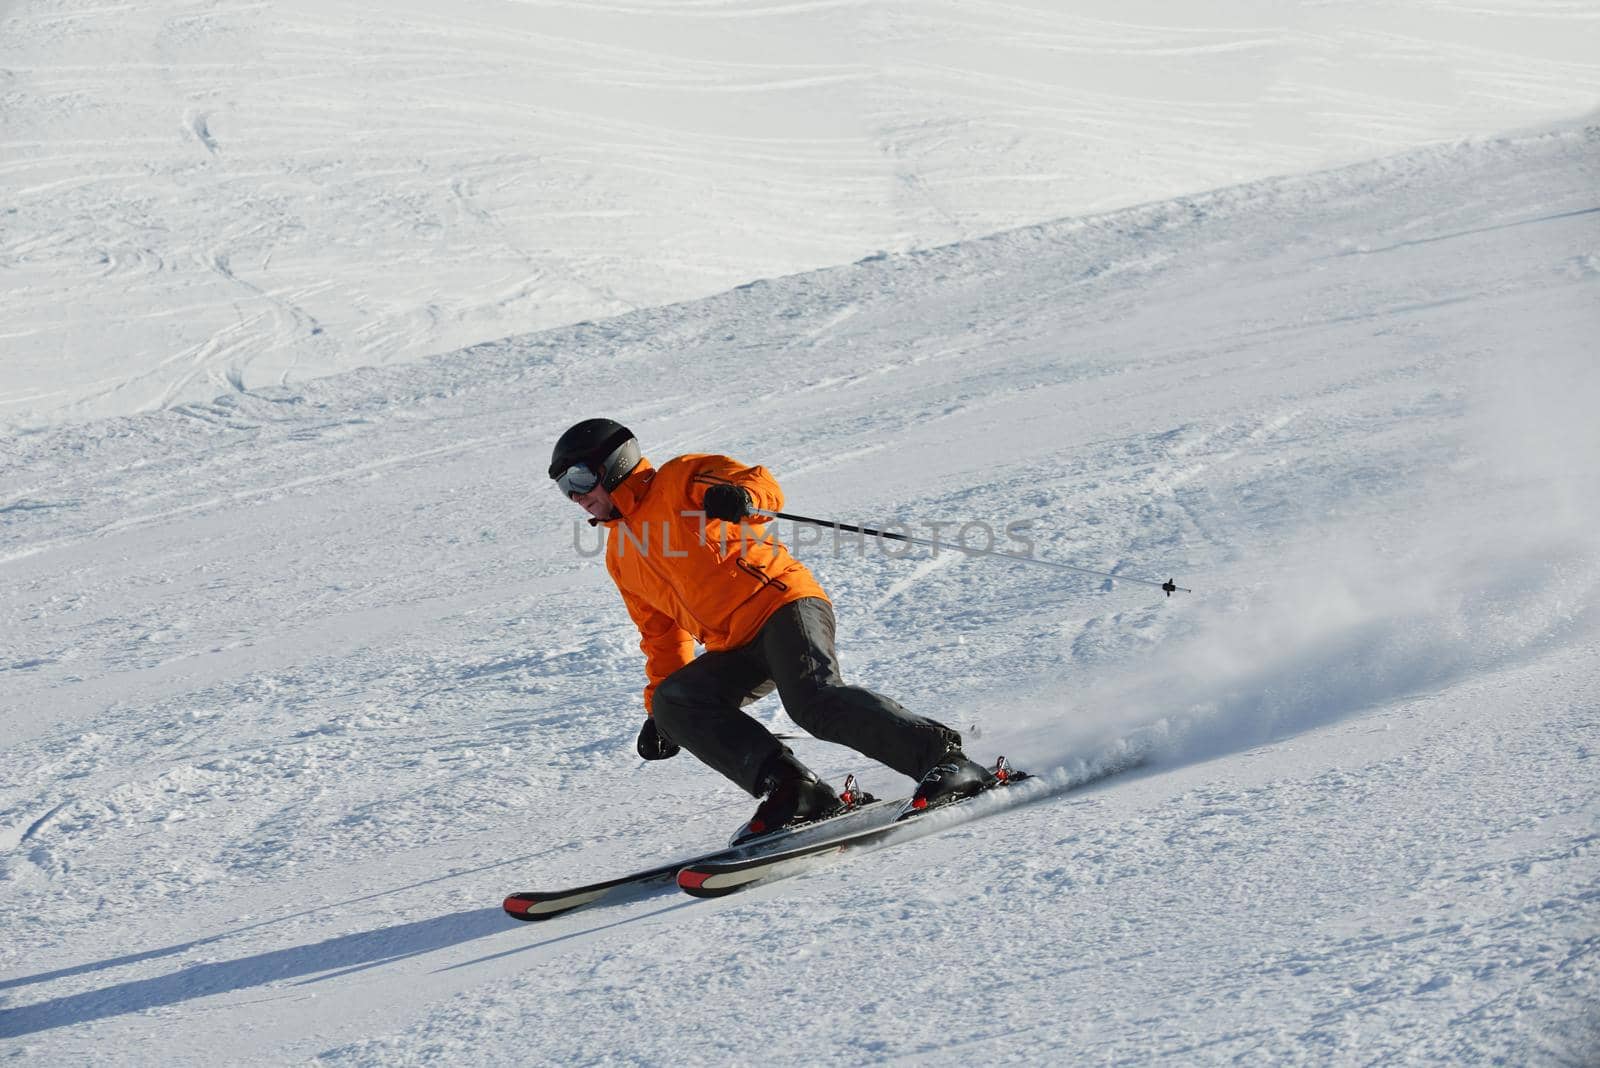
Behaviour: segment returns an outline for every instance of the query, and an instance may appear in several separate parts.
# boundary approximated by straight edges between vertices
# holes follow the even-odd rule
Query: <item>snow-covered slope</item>
[[[1600,21],[1586,0],[1430,0],[1162,3],[1145,0],[584,0],[580,3],[514,0],[191,0],[119,5],[90,0],[18,0],[0,7],[0,429],[121,414],[440,353],[480,341],[707,295],[750,280],[986,235],[997,230],[1381,155],[1424,143],[1568,118],[1600,104]]]
[[[761,1061],[839,1064],[1049,1060],[1579,1062],[1594,1058],[1600,908],[1595,430],[1600,130],[1581,126],[1442,147],[753,284],[714,297],[487,344],[440,358],[6,439],[0,462],[0,678],[7,745],[0,759],[0,1049],[45,1063],[329,1060],[336,1063]],[[542,476],[550,440],[575,417],[602,412],[629,421],[653,457],[713,448],[770,465],[799,512],[863,521],[1030,521],[1039,556],[1193,586],[1190,596],[943,553],[802,549],[838,602],[846,672],[968,731],[975,752],[1064,769],[1122,744],[1150,748],[1150,766],[1094,789],[715,903],[662,894],[529,929],[498,913],[504,891],[608,872],[724,838],[752,803],[687,757],[645,767],[632,752],[641,679],[634,634],[600,567],[574,550],[574,513]],[[904,781],[821,743],[797,742],[818,769],[891,792]]]

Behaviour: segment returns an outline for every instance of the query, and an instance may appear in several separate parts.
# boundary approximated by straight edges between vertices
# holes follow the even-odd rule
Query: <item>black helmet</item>
[[[598,475],[606,491],[614,489],[642,460],[639,446],[631,431],[616,421],[603,418],[591,418],[573,425],[558,439],[553,451],[548,477],[556,479],[577,463],[586,465]]]

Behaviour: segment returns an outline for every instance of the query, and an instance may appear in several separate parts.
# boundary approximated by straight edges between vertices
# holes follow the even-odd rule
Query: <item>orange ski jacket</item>
[[[647,678],[643,701],[649,711],[657,685],[694,658],[696,641],[712,652],[736,648],[751,641],[772,613],[787,602],[827,595],[813,576],[755,517],[740,524],[707,518],[702,511],[705,489],[721,482],[747,489],[757,516],[769,516],[783,508],[783,496],[776,479],[762,466],[747,467],[725,455],[693,454],[670,459],[657,470],[645,459],[610,493],[621,518],[601,522],[608,530],[606,565],[640,634]]]

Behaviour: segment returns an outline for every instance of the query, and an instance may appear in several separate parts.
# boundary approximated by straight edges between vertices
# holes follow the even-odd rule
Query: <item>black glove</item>
[[[704,492],[703,511],[708,518],[737,522],[752,514],[752,502],[747,490],[737,485],[720,483],[711,486]]]
[[[659,732],[653,718],[647,718],[638,736],[636,747],[640,756],[647,761],[668,759],[677,754],[681,747]]]

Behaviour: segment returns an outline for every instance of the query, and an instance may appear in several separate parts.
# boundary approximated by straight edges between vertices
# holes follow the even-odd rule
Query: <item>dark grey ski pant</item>
[[[785,747],[769,731],[741,708],[776,689],[791,719],[815,737],[847,746],[917,780],[961,742],[959,733],[932,720],[913,715],[892,700],[864,688],[843,684],[835,649],[835,618],[827,599],[807,598],[786,604],[772,614],[752,641],[736,649],[704,653],[659,683],[653,698],[653,715],[659,731],[747,791],[758,796],[758,778],[765,764]]]

